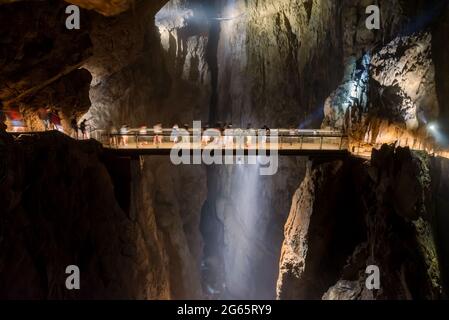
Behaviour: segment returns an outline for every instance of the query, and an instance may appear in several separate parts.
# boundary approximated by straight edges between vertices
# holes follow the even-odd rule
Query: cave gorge
[[[448,298],[449,240],[446,229],[449,224],[449,157],[447,137],[449,133],[449,1],[443,0],[93,0],[0,0],[0,299],[73,300],[106,299],[357,300],[435,300]],[[261,132],[279,135],[280,146],[276,175],[260,175],[260,165],[236,162],[232,165],[173,165],[165,146],[191,133],[193,121],[201,121],[206,131],[245,135],[242,159],[268,139]],[[81,275],[81,290],[65,289],[68,265],[78,265]],[[366,28],[366,8],[372,4],[380,8],[380,30]],[[381,287],[373,291],[365,285],[367,266],[379,266]],[[66,29],[67,5],[80,6],[80,29]],[[262,138],[251,140],[248,133],[251,128]]]

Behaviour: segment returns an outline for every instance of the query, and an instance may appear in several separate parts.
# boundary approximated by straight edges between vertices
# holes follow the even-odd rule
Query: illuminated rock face
[[[28,1],[2,5],[0,12],[2,46],[0,56],[0,99],[5,106],[20,107],[22,111],[36,111],[37,108],[51,105],[62,112],[62,115],[69,118],[74,114],[80,115],[86,112],[90,106],[89,95],[89,88],[91,77],[86,71],[78,70],[81,65],[92,53],[92,45],[89,34],[90,26],[90,18],[86,11],[82,11],[84,19],[82,29],[69,32],[65,27],[65,8],[63,2],[54,3],[38,1]],[[30,128],[34,129],[30,122]]]
[[[437,194],[442,192],[438,170],[443,166],[437,165],[423,154],[412,153],[407,149],[398,149],[385,146],[380,150],[373,153],[372,164],[367,164],[355,159],[322,163],[311,163],[305,178],[293,199],[290,215],[285,228],[285,238],[282,250],[277,291],[279,299],[437,299],[442,297],[444,267],[441,263],[448,263],[445,254],[437,256],[437,246],[442,244],[446,251],[447,247],[441,239],[444,235],[437,226],[446,219],[440,216],[446,208],[432,205],[439,202]],[[368,276],[365,272],[369,265],[379,266],[381,283],[378,291],[369,290],[364,282]]]
[[[124,12],[135,6],[137,0],[67,0],[65,4],[65,8],[70,4],[74,4],[88,10],[94,10],[106,16],[114,16]],[[23,1],[25,0],[0,0],[0,4],[10,4],[10,3]],[[164,0],[153,0],[152,2],[156,5],[159,3],[163,4]]]
[[[128,12],[111,21],[98,18],[95,22],[92,37],[94,45],[94,56],[88,60],[85,66],[93,75],[93,83],[91,93],[92,107],[86,116],[95,127],[106,127],[111,120],[116,127],[125,124],[137,127],[143,125],[150,126],[158,122],[170,127],[177,122],[179,126],[187,122],[191,127],[193,120],[208,121],[208,108],[210,97],[210,80],[208,76],[208,68],[205,62],[205,53],[207,45],[207,26],[200,28],[183,20],[178,22],[171,20],[170,12],[183,9],[173,5],[164,7],[155,18],[157,11],[151,3],[145,1],[140,4],[136,13]],[[114,49],[114,55],[109,54]]]
[[[164,250],[163,262],[165,274],[160,275],[167,277],[167,298],[174,299],[199,299],[203,298],[201,283],[201,262],[203,247],[203,241],[200,231],[201,209],[206,199],[207,194],[206,175],[206,169],[200,166],[176,167],[165,157],[148,157],[132,163],[132,219],[141,226],[144,239],[156,239],[158,244]],[[148,255],[157,250],[157,248],[148,247]]]
[[[107,18],[94,11],[81,9],[81,30],[67,30],[65,21],[68,16],[65,12],[68,2],[47,0],[49,1],[10,1],[1,3],[2,45],[0,56],[0,99],[6,107],[20,107],[31,130],[38,130],[32,115],[38,108],[51,106],[60,112],[67,130],[72,116],[80,117],[88,111],[91,104],[89,97],[89,87],[92,77],[77,69],[83,67],[92,73],[94,86],[100,81],[135,62],[138,57],[142,57],[146,30],[151,29],[153,16],[163,5],[165,1],[141,1],[134,6],[135,11],[130,10],[116,18]],[[82,3],[89,8],[96,8],[108,15],[114,15],[130,6],[131,1],[74,1],[78,4]]]
[[[33,110],[36,106],[54,103],[69,116],[73,112],[81,114],[88,109],[87,88],[92,79],[90,98],[92,106],[85,116],[94,128],[104,128],[109,124],[139,126],[163,122],[165,126],[188,123],[194,120],[231,122],[236,126],[305,127],[318,127],[322,124],[324,103],[325,125],[340,127],[348,124],[347,110],[359,103],[367,108],[348,119],[351,125],[363,118],[365,110],[379,111],[377,102],[372,109],[369,102],[374,100],[367,88],[377,88],[373,93],[384,92],[398,81],[398,90],[387,90],[391,97],[410,95],[410,108],[406,98],[392,105],[385,117],[386,121],[399,118],[404,127],[418,118],[421,110],[430,115],[435,111],[432,77],[431,54],[428,33],[394,40],[408,18],[415,18],[416,12],[425,1],[377,1],[382,11],[382,30],[370,33],[364,26],[365,10],[371,1],[262,0],[208,1],[173,0],[155,15],[166,1],[137,1],[133,10],[125,11],[115,17],[107,18],[93,11],[82,11],[82,31],[70,33],[52,26],[64,26],[64,3],[53,7],[41,1],[23,3],[23,13],[0,20],[10,25],[37,17],[51,17],[41,24],[42,29],[33,30],[34,24],[2,29],[2,40],[8,47],[5,64],[1,64],[0,99],[6,100],[53,77],[64,73],[65,67],[85,69],[70,73],[46,88],[22,105],[23,110]],[[129,214],[125,223],[132,247],[123,249],[139,267],[134,279],[150,279],[124,293],[128,297],[151,298],[195,298],[200,296],[200,264],[203,242],[205,251],[203,264],[211,278],[203,283],[207,295],[236,298],[275,298],[275,285],[283,231],[291,196],[304,175],[304,160],[283,159],[279,176],[264,179],[239,172],[239,168],[172,168],[167,162],[145,158],[132,164],[131,210],[117,211],[117,215]],[[335,255],[336,267],[315,287],[315,271],[302,270],[301,261],[296,265],[296,250],[305,251],[287,242],[309,232],[292,217],[287,224],[288,232],[284,252],[279,297],[319,297],[338,281],[337,273],[365,234],[357,234],[352,240],[340,237],[344,230],[351,235],[354,229],[364,230],[363,222],[349,219],[334,236],[344,248]],[[348,177],[348,164],[311,171],[295,199],[311,203],[325,197],[319,193],[323,184],[351,203],[345,196],[360,191],[354,187],[327,181],[328,177]],[[439,51],[434,51],[439,96],[447,96],[446,32],[439,30]],[[80,1],[73,2],[109,15],[123,11],[132,1]],[[329,291],[328,297],[357,296],[358,284],[351,275]],[[322,209],[323,217],[332,222],[320,221],[319,229],[332,231],[334,210],[344,205],[332,198]],[[312,230],[318,243],[304,260],[313,255],[312,264],[316,266],[330,239],[321,239],[319,230]],[[302,272],[310,289],[295,292],[297,272]],[[361,204],[353,204],[343,218],[354,217]],[[305,221],[315,213],[311,210],[295,211]],[[384,44],[369,57],[364,54],[377,43]],[[110,192],[105,192],[109,206],[117,206]],[[56,39],[50,51],[45,34]],[[366,79],[367,63],[360,58],[369,58],[370,78]],[[304,200],[311,188],[317,191]],[[370,119],[370,132],[376,132]],[[353,291],[340,293],[348,286]],[[108,234],[116,229],[106,226]],[[409,81],[419,77],[424,82]],[[290,261],[295,269],[289,273]],[[107,183],[99,187],[111,188]]]
[[[110,1],[100,0],[70,0],[69,2],[82,7],[86,9],[93,9],[106,16],[111,16],[116,15],[125,11],[131,8],[135,4],[135,0],[114,0]]]
[[[374,83],[372,89],[374,93],[379,95],[379,101],[372,102],[383,106],[385,113],[389,113],[394,117],[405,123],[408,130],[416,130],[419,126],[430,122],[434,120],[438,114],[438,104],[435,87],[435,76],[434,65],[432,60],[431,41],[432,37],[430,33],[422,33],[411,36],[397,38],[373,55],[371,69],[372,79]],[[394,92],[398,99],[388,96],[388,92]],[[400,100],[402,97],[402,103],[395,105],[391,101]]]
[[[379,133],[387,137],[386,131],[394,131],[394,129],[383,128],[383,133],[377,127],[382,120],[391,122],[393,126],[402,127],[404,131],[416,133],[425,132],[427,124],[435,120],[439,113],[438,100],[435,85],[435,70],[432,58],[432,35],[427,32],[406,36],[398,37],[386,45],[372,52],[367,52],[360,60],[352,62],[343,83],[327,100],[325,104],[325,118],[322,126],[327,127],[343,128],[358,133],[363,139],[367,133],[368,142],[392,142],[383,140]]]

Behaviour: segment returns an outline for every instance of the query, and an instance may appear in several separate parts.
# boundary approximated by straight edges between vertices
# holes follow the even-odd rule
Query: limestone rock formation
[[[117,159],[105,157],[99,145],[94,142],[77,142],[56,132],[38,136],[24,136],[16,141],[9,137],[2,137],[0,143],[0,198],[2,205],[0,213],[0,249],[0,298],[6,299],[163,299],[171,296],[163,242],[155,236],[149,238],[146,234],[157,235],[157,226],[151,224],[150,213],[145,223],[130,218],[128,205],[130,193],[116,193],[118,187],[126,187],[130,182],[126,161],[112,170]],[[66,268],[70,265],[76,265],[80,268],[81,290],[68,291],[65,286]]]
[[[23,105],[28,109],[35,109],[42,106],[41,101],[35,101],[36,105],[30,99],[48,86],[78,69],[84,60],[91,55],[92,44],[89,37],[90,19],[83,13],[83,28],[79,30],[67,30],[65,26],[66,13],[64,3],[59,1],[20,2],[7,5],[2,5],[0,13],[1,28],[0,65],[0,99],[4,105],[18,106]],[[57,109],[58,100],[47,97],[46,105],[54,104]],[[83,101],[84,91],[81,91],[79,100]],[[85,83],[89,84],[91,79],[85,78]],[[74,96],[76,106],[77,92]],[[84,111],[86,106],[82,103]]]
[[[200,271],[203,244],[200,232],[200,213],[207,194],[204,168],[198,167],[183,168],[174,166],[166,159],[146,159],[141,161],[118,158],[106,152],[95,142],[77,142],[58,133],[50,133],[43,135],[22,136],[17,142],[9,135],[2,136],[0,143],[0,185],[2,209],[0,216],[1,241],[0,268],[0,297],[10,299],[196,299],[203,297]],[[65,268],[69,265],[77,265],[81,272],[81,291],[69,291],[65,289]]]
[[[338,88],[327,100],[325,106],[325,117],[323,127],[343,128],[348,130],[359,137],[373,143],[380,142],[395,142],[390,140],[399,138],[394,134],[395,126],[407,132],[424,135],[425,138],[427,124],[435,120],[439,113],[438,100],[435,87],[435,71],[432,59],[431,42],[432,37],[429,32],[425,32],[396,38],[386,45],[371,52],[366,52],[362,59],[352,63],[343,82]]]
[[[438,255],[438,246],[445,242],[433,241],[440,232],[435,228],[441,220],[441,209],[434,210],[432,180],[437,178],[431,174],[431,161],[423,154],[413,153],[405,149],[384,146],[380,151],[374,151],[371,164],[352,159],[336,162],[312,163],[305,179],[296,194],[285,230],[285,237],[282,253],[278,283],[278,299],[381,299],[436,299],[442,296],[444,271],[440,266],[443,255]],[[380,267],[381,290],[369,290],[365,285],[366,277],[365,271],[370,264]],[[342,185],[345,191],[339,192]]]
[[[70,0],[66,2],[69,2],[78,5],[86,9],[93,9],[104,15],[109,16],[113,16],[128,10],[135,4],[135,0],[114,0],[110,1],[100,0]]]
[[[207,196],[206,171],[204,167],[196,166],[175,167],[169,159],[164,157],[156,158],[147,157],[137,161],[133,161],[132,168],[133,219],[139,223],[145,239],[157,239],[165,249],[164,262],[168,279],[169,295],[171,299],[199,299],[203,298],[200,273],[203,247],[203,239],[200,232],[200,219],[201,208]],[[157,249],[150,248],[150,252]]]
[[[172,126],[175,122],[179,125],[186,123],[191,124],[194,119],[207,122],[210,86],[207,67],[204,58],[207,42],[203,34],[208,31],[197,27],[193,24],[183,20],[181,24],[173,24],[170,14],[171,10],[178,12],[182,8],[169,3],[158,14],[155,5],[148,2],[139,3],[139,10],[135,13],[130,11],[112,20],[99,19],[95,24],[92,36],[94,47],[94,56],[84,65],[93,75],[93,85],[91,91],[92,107],[86,117],[91,120],[93,126],[103,128],[111,121],[117,126],[127,123],[132,126],[151,125],[161,121],[165,126]],[[111,49],[116,53],[110,56]]]

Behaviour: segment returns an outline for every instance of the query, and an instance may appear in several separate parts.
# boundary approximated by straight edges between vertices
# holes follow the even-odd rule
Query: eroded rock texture
[[[348,130],[371,143],[382,142],[392,142],[399,137],[395,132],[395,126],[405,132],[414,132],[425,136],[427,124],[435,120],[439,113],[437,94],[435,88],[435,70],[432,58],[431,43],[432,36],[428,31],[409,36],[405,36],[396,38],[385,46],[370,52],[366,52],[361,60],[355,60],[349,64],[343,83],[327,100],[325,106],[325,117],[323,125]]]
[[[166,260],[166,248],[159,235],[153,212],[130,212],[130,191],[125,188],[130,185],[130,162],[104,156],[100,146],[94,142],[78,143],[60,134],[50,133],[45,135],[24,137],[15,142],[8,135],[0,140],[0,184],[2,209],[0,213],[1,246],[0,263],[0,298],[9,299],[162,299],[171,297],[169,273]],[[70,291],[65,288],[66,268],[70,265],[78,265],[81,273],[81,290]],[[138,220],[135,216],[147,218]]]
[[[113,20],[103,19],[96,24],[93,32],[94,56],[87,61],[86,68],[90,70],[94,77],[91,93],[92,107],[86,116],[94,127],[105,128],[111,120],[116,127],[127,123],[132,126],[151,125],[161,121],[165,126],[172,126],[175,122],[179,125],[186,123],[191,125],[193,120],[207,121],[210,86],[204,57],[207,43],[202,33],[207,32],[184,20],[177,21],[178,13],[182,6],[168,5],[157,15],[155,25],[156,5],[144,1],[135,13],[130,11]],[[170,11],[175,10],[175,17]],[[117,54],[110,55],[111,50]]]
[[[380,6],[385,17],[384,9],[392,5],[395,13],[391,16],[392,20],[383,20],[383,27],[370,45],[364,45],[363,51],[350,56],[346,63],[347,67],[342,83],[325,102],[323,127],[333,127],[347,129],[356,140],[372,143],[391,143],[397,141],[415,146],[413,140],[418,138],[423,141],[428,138],[427,125],[435,121],[447,124],[446,103],[442,96],[441,89],[447,81],[447,77],[441,74],[441,53],[444,46],[441,41],[442,33],[448,30],[445,21],[448,8],[445,1],[413,2],[402,3],[392,1],[390,5],[381,1]],[[447,144],[439,137],[434,137],[438,144]],[[359,30],[366,32],[366,28],[360,25]],[[390,28],[386,33],[384,27]]]
[[[133,205],[134,218],[139,224],[145,239],[158,239],[165,249],[163,265],[164,265],[169,286],[169,297],[173,299],[198,299],[203,298],[200,273],[203,248],[203,241],[200,231],[200,218],[201,208],[207,196],[206,171],[204,167],[198,166],[175,167],[168,158],[163,157],[157,158],[152,158],[143,158],[139,161],[133,161],[132,167]],[[157,249],[149,247],[153,251]]]
[[[285,237],[282,253],[278,283],[278,299],[372,299],[435,299],[441,297],[443,284],[440,263],[434,238],[438,232],[435,228],[441,221],[438,215],[443,211],[435,210],[430,159],[423,154],[413,153],[406,149],[399,149],[385,146],[379,151],[374,151],[371,164],[353,159],[322,163],[311,163],[306,177],[296,194],[285,230]],[[368,265],[376,265],[380,268],[381,290],[369,290],[365,285],[366,276],[365,271]]]
[[[83,27],[79,30],[67,30],[65,26],[66,15],[64,2],[58,1],[26,1],[1,6],[0,17],[1,40],[0,45],[0,99],[5,106],[20,107],[24,110],[35,110],[40,107],[53,105],[57,109],[66,109],[65,104],[70,95],[71,112],[82,114],[87,111],[90,104],[85,98],[89,91],[90,77],[77,77],[77,70],[81,65],[92,53],[92,45],[89,34],[90,26],[90,20],[87,14],[83,12]],[[77,90],[72,92],[65,90],[69,86],[75,86]],[[61,99],[62,95],[66,99]]]
[[[125,11],[131,8],[135,4],[135,0],[113,0],[109,1],[99,0],[70,0],[69,2],[87,9],[93,9],[104,15],[109,16],[116,15]]]
[[[214,126],[219,120],[236,126],[309,127],[330,126],[356,129],[357,138],[374,141],[394,123],[393,139],[397,139],[396,128],[419,132],[422,117],[433,119],[437,114],[447,117],[447,31],[447,8],[435,6],[440,1],[358,0],[234,0],[206,1],[196,0],[112,1],[78,0],[68,1],[93,11],[83,10],[81,31],[66,31],[64,10],[68,2],[50,1],[0,1],[0,100],[7,106],[19,106],[32,130],[38,130],[42,125],[33,112],[40,106],[55,107],[65,119],[84,114],[92,128],[151,125],[161,121],[166,126],[200,120]],[[283,226],[294,190],[304,175],[304,160],[283,158],[278,176],[261,178],[250,169],[242,173],[238,167],[203,168],[171,167],[166,160],[143,158],[130,166],[131,191],[113,174],[114,193],[103,175],[95,181],[108,191],[99,199],[111,206],[114,217],[104,228],[111,234],[118,234],[112,224],[124,224],[129,237],[115,246],[125,253],[125,271],[130,260],[138,266],[128,273],[133,277],[123,294],[127,297],[154,298],[196,298],[201,296],[200,265],[203,269],[203,289],[207,297],[273,298]],[[385,192],[372,170],[385,173],[388,188],[397,182],[390,162],[368,166],[354,160],[314,165],[294,200],[306,209],[291,211],[278,296],[285,298],[320,298],[333,285],[326,298],[368,298],[356,269],[351,273],[344,266],[352,254],[351,266],[367,259],[367,249],[374,237],[394,252],[404,250],[405,264],[377,257],[379,249],[371,256],[391,273],[391,283],[400,278],[400,290],[380,292],[376,297],[421,297],[414,286],[422,286],[425,298],[437,296],[424,273],[416,282],[410,281],[411,260],[421,269],[423,258],[412,246],[415,230],[429,231],[426,223],[411,226],[422,214],[399,195]],[[365,26],[365,8],[372,3],[381,7],[382,29],[370,32]],[[46,289],[46,285],[60,282],[45,280],[45,274],[39,261],[39,296],[58,297],[62,295]],[[392,224],[396,233],[408,236],[397,244],[385,239],[385,224]],[[126,281],[119,274],[118,279],[101,278],[100,288]],[[382,208],[394,200],[378,198],[375,192],[395,198],[393,209]],[[366,206],[382,217],[373,222]],[[307,249],[296,237],[310,239]],[[361,190],[363,197],[354,202],[352,196]],[[398,155],[399,159],[399,167],[409,165]],[[429,19],[439,18],[427,30]],[[399,188],[410,185],[400,178]],[[110,171],[122,164],[112,161]],[[444,207],[444,196],[440,196],[438,204]],[[103,293],[91,289],[92,294],[101,297]],[[61,267],[43,260],[55,270]],[[44,169],[30,166],[27,172]],[[129,199],[121,199],[120,194],[130,194]],[[84,252],[75,242],[75,252]],[[146,280],[134,287],[137,278]],[[61,155],[61,164],[70,161]],[[333,190],[330,197],[323,192]],[[102,218],[107,214],[99,209]]]
[[[201,208],[206,198],[205,168],[199,166],[191,167],[174,167],[167,158],[131,160],[105,153],[99,145],[93,141],[80,143],[55,132],[38,136],[25,136],[16,141],[6,134],[0,142],[0,185],[2,208],[0,215],[1,246],[0,263],[0,297],[10,299],[195,299],[203,297],[200,271],[203,243],[199,228]],[[77,265],[81,272],[81,291],[70,291],[65,289],[65,268],[69,265]]]

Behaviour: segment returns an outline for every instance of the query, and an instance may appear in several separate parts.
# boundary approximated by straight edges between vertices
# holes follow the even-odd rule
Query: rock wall
[[[190,167],[174,167],[167,158],[149,158],[137,160],[118,158],[112,153],[105,152],[96,142],[77,142],[60,134],[50,133],[23,137],[16,141],[9,135],[5,135],[0,142],[0,185],[2,209],[0,213],[0,285],[0,297],[6,299],[198,299],[203,297],[200,274],[203,243],[199,228],[201,208],[206,199],[205,168],[200,166]],[[65,268],[69,265],[78,265],[81,273],[81,291],[70,291],[65,289]]]
[[[435,70],[432,58],[432,37],[430,32],[424,32],[406,36],[398,37],[386,45],[365,54],[362,59],[353,61],[349,66],[342,84],[332,94],[326,101],[324,127],[340,128],[348,131],[356,138],[371,143],[391,143],[397,140],[411,139],[419,137],[426,138],[428,124],[436,120],[439,114],[439,109],[437,95],[435,87]]]
[[[435,299],[443,297],[442,254],[438,255],[438,243],[445,243],[434,239],[439,232],[434,228],[441,223],[442,209],[434,209],[435,198],[432,183],[436,177],[431,174],[432,162],[425,154],[413,153],[406,149],[395,149],[384,145],[380,151],[374,151],[371,163],[365,163],[361,160],[349,159],[342,161],[310,164],[306,177],[295,195],[285,233],[277,290],[279,299]],[[374,264],[380,268],[380,290],[370,290],[364,285],[367,278],[366,267]]]
[[[88,98],[89,86],[91,79],[90,75],[85,75],[83,70],[77,70],[81,65],[92,53],[92,45],[89,34],[90,28],[90,20],[88,12],[82,10],[83,26],[80,30],[67,30],[65,26],[66,16],[65,11],[66,3],[59,1],[22,1],[16,3],[1,5],[0,18],[1,39],[0,50],[0,100],[4,106],[20,108],[22,112],[35,111],[41,107],[52,107],[63,112],[68,117],[85,113],[91,105]]]
[[[127,209],[125,204],[130,202],[130,194],[120,193],[122,200],[116,196],[117,183],[122,188],[130,183],[130,163],[126,161],[111,171],[113,160],[105,156],[97,142],[76,142],[56,132],[35,136],[25,136],[16,141],[9,136],[2,136],[0,143],[0,195],[2,206],[0,213],[0,298],[5,299],[166,299],[172,296],[166,259],[168,250],[161,239],[161,232],[155,222],[154,213]],[[65,284],[67,275],[65,271],[68,265],[77,265],[80,269],[81,290],[67,291]],[[134,217],[146,217],[145,221]]]
[[[446,298],[449,297],[449,239],[448,234],[446,231],[446,227],[449,223],[447,214],[449,206],[447,199],[447,195],[449,176],[449,161],[445,158],[437,158],[432,160],[431,168],[433,204],[435,215],[435,221],[434,225],[435,231],[435,238],[440,259],[440,267],[443,284],[444,293]]]
[[[177,167],[173,165],[167,157],[146,157],[132,162],[132,190],[133,198],[132,211],[134,215],[132,219],[137,221],[146,240],[150,240],[148,245],[153,251],[157,249],[149,245],[153,243],[161,243],[165,251],[163,263],[168,280],[170,299],[198,299],[203,298],[200,273],[203,248],[203,239],[200,232],[200,218],[201,208],[207,196],[206,171],[203,166]]]
[[[207,66],[204,58],[207,42],[207,30],[190,23],[183,18],[178,21],[178,12],[183,9],[183,2],[168,3],[156,16],[157,11],[160,7],[144,1],[135,12],[130,11],[116,18],[108,19],[101,17],[96,22],[92,35],[94,46],[94,56],[84,65],[93,75],[93,85],[90,93],[92,106],[85,118],[89,119],[93,127],[104,128],[110,126],[110,122],[117,127],[126,124],[134,127],[145,125],[149,127],[159,122],[170,128],[174,123],[192,125],[193,120],[207,121],[208,113],[210,85]],[[115,55],[109,55],[112,50]],[[172,10],[177,11],[174,16]]]
[[[19,106],[26,115],[29,128],[39,129],[39,122],[32,113],[40,106],[51,106],[62,112],[65,118],[83,114],[92,105],[85,117],[92,128],[102,129],[127,124],[134,127],[162,122],[166,126],[200,120],[211,124],[220,121],[243,127],[250,123],[254,126],[315,128],[324,122],[323,126],[355,128],[359,138],[375,141],[381,129],[388,133],[392,120],[401,129],[419,131],[421,117],[432,119],[438,114],[447,115],[446,100],[447,68],[446,57],[447,11],[440,10],[442,17],[424,33],[428,20],[436,18],[435,5],[440,1],[372,1],[381,7],[382,27],[380,31],[368,31],[365,26],[365,8],[373,2],[362,0],[331,1],[327,0],[231,0],[113,1],[76,0],[70,1],[108,16],[82,10],[83,29],[70,32],[64,29],[64,2],[50,1],[19,1],[2,5],[0,60],[0,99],[8,106]],[[161,159],[144,158],[132,163],[132,195],[130,199],[118,199],[116,204],[128,216],[137,249],[126,250],[145,269],[154,288],[129,289],[131,297],[201,297],[199,268],[203,269],[203,289],[209,297],[272,298],[274,293],[283,226],[294,189],[304,175],[305,161],[298,159],[282,159],[280,175],[263,179],[250,170],[246,173],[239,172],[239,168],[173,168]],[[336,265],[316,286],[314,269],[304,271],[308,289],[299,294],[287,284],[278,293],[283,297],[320,297],[336,281],[345,261],[365,234],[357,234],[355,239],[347,239],[339,231],[331,235],[345,248],[335,254]],[[304,194],[318,182],[318,187],[337,189],[325,176],[342,176],[347,183],[339,192],[356,189],[349,175],[348,164],[343,163],[340,169],[331,166],[320,169],[322,177],[306,177]],[[340,230],[370,230],[371,225],[350,219],[362,205],[354,203],[342,220],[348,222]],[[321,209],[326,219],[334,219],[328,211],[343,205],[337,198]],[[287,225],[293,230],[301,230],[292,217]],[[319,220],[320,228],[327,230],[335,227]],[[192,189],[191,203],[182,192]],[[319,245],[311,251],[323,252],[327,247]],[[150,257],[156,261],[156,267],[146,263]],[[201,263],[202,242],[205,242],[204,259]],[[313,212],[302,213],[306,221]],[[259,179],[263,181],[259,189],[254,186]],[[388,296],[405,296],[401,293],[388,293]],[[154,277],[158,272],[162,275],[160,281]],[[89,100],[86,93],[91,82]],[[397,139],[395,126],[392,139]],[[319,231],[312,237],[322,237]]]
[[[440,122],[444,124],[447,122],[445,102],[441,89],[448,80],[441,72],[441,54],[444,50],[441,40],[441,35],[447,28],[444,18],[448,10],[447,3],[443,1],[431,1],[425,2],[416,1],[404,3],[396,2],[394,20],[383,20],[383,25],[375,40],[359,54],[352,55],[347,64],[347,70],[341,84],[325,102],[323,127],[332,127],[347,130],[355,140],[371,143],[391,143],[397,141],[415,147],[417,139],[426,143],[432,141],[442,145],[447,143],[441,136],[429,135],[427,126],[431,123]],[[382,18],[386,16],[384,10],[389,6],[381,1]]]

